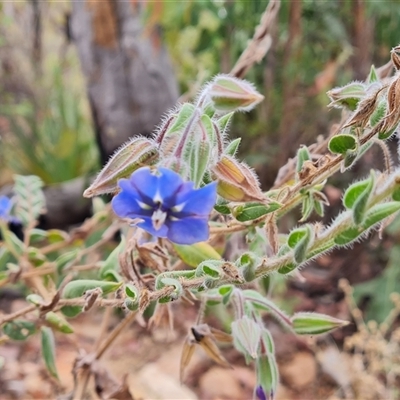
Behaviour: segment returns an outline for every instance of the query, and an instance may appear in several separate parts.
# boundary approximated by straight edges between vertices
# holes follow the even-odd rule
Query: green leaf
[[[378,138],[382,140],[386,140],[390,138],[395,132],[396,131],[396,127],[392,129],[390,129],[387,131],[383,131],[378,133]]]
[[[249,252],[245,252],[240,256],[236,262],[236,265],[239,267],[246,282],[250,282],[254,280],[256,276],[255,275],[255,270],[258,264],[260,259],[259,258],[256,254]]]
[[[297,161],[296,172],[298,173],[302,170],[304,162],[307,161],[311,160],[311,156],[307,147],[303,145],[303,146],[300,147],[297,153]]]
[[[226,134],[233,116],[235,112],[231,112],[221,117],[217,120],[217,125],[220,130],[222,133],[222,135]],[[224,154],[228,154],[233,156],[236,152],[239,145],[241,141],[241,138],[237,138],[228,144],[228,145],[225,149]]]
[[[29,247],[28,250],[28,259],[31,264],[36,267],[38,267],[42,265],[48,261],[46,257],[40,251],[40,250],[34,247]]]
[[[366,180],[354,183],[350,186],[347,189],[344,194],[343,201],[344,206],[348,209],[352,209],[354,205],[357,200],[367,188],[369,185],[369,179]]]
[[[198,277],[207,276],[213,279],[219,279],[223,276],[223,272],[222,271],[221,266],[224,262],[221,260],[208,260],[201,263],[200,263],[196,269],[195,276]]]
[[[222,296],[223,300],[223,304],[228,304],[229,302],[234,289],[234,286],[232,285],[223,285],[218,288],[218,293]]]
[[[122,282],[120,283],[91,280],[76,280],[68,283],[65,287],[62,294],[62,298],[69,299],[78,298],[82,296],[88,290],[99,288],[101,289],[103,294],[107,294],[115,291],[121,286]],[[82,306],[65,306],[61,309],[65,316],[73,317],[79,314],[82,310]]]
[[[137,301],[139,298],[140,293],[138,289],[133,284],[129,284],[129,283],[125,285],[125,292],[127,296],[132,298],[133,300]]]
[[[392,199],[395,201],[400,201],[400,187],[396,188],[392,193]]]
[[[290,232],[287,243],[290,248],[293,249],[296,247],[296,246],[301,240],[303,238],[308,234],[306,228],[302,227],[300,228],[298,228]]]
[[[36,294],[29,294],[26,298],[27,301],[35,305],[40,306],[44,305],[45,304],[45,300],[40,295]]]
[[[297,334],[302,335],[306,334],[313,335],[325,333],[341,327],[345,326],[349,324],[348,322],[325,315],[316,313],[305,312],[301,312],[293,315],[293,317],[291,318],[293,329]]]
[[[203,180],[204,175],[209,165],[211,153],[211,148],[209,140],[205,137],[204,140],[196,140],[188,143],[189,151],[188,163],[190,167],[190,180],[194,182],[196,188],[200,187]],[[203,125],[200,122],[199,125],[205,129]],[[213,129],[212,125],[210,129]]]
[[[334,239],[335,244],[340,245],[345,245],[349,244],[359,237],[363,230],[361,228],[357,227],[351,227],[340,234],[336,237]]]
[[[48,325],[49,325],[54,329],[63,333],[69,334],[74,332],[72,327],[62,316],[57,314],[54,312],[50,311],[45,315],[45,319]]]
[[[172,244],[179,257],[187,265],[195,268],[202,262],[208,260],[217,260],[221,259],[220,254],[209,244],[205,242],[201,242],[191,245],[184,245]]]
[[[44,241],[45,239],[46,241],[48,236],[47,231],[40,229],[35,228],[30,230],[30,244],[38,243]]]
[[[41,327],[41,333],[42,355],[46,366],[48,371],[54,378],[59,379],[55,362],[55,342],[53,333],[51,329],[47,327]]]
[[[29,321],[23,320],[16,320],[6,323],[3,327],[3,332],[9,337],[13,340],[17,340],[19,341],[26,340],[28,337],[36,332],[36,327],[34,323]]]
[[[0,223],[0,228],[2,237],[5,244],[5,245],[9,251],[9,252],[15,256],[20,256],[24,253],[25,249],[25,246],[23,242],[12,232],[6,227],[1,224]]]
[[[64,269],[68,268],[73,265],[76,261],[79,254],[79,249],[75,249],[61,254],[55,261],[56,269],[59,275],[63,274]]]
[[[367,208],[368,202],[371,194],[374,189],[375,183],[375,175],[371,170],[371,175],[369,180],[367,181],[368,185],[366,187],[357,197],[354,201],[352,209],[353,211],[353,220],[357,225],[361,224],[364,219]]]
[[[272,301],[258,292],[251,289],[247,289],[242,291],[244,297],[246,302],[250,302],[254,308],[254,309],[258,310],[267,311],[275,318],[286,328],[291,327],[291,322],[288,316]]]
[[[278,269],[278,273],[282,274],[284,275],[289,273],[293,271],[297,266],[298,265],[294,263],[290,263],[288,264],[287,264]]]
[[[177,134],[179,134],[185,127],[195,111],[195,106],[189,103],[184,103],[181,107],[175,120],[171,127],[168,129],[166,135]]]
[[[15,175],[15,183],[14,190],[16,197],[16,203],[15,212],[17,217],[22,221],[25,226],[32,224],[36,221],[40,214],[44,213],[45,207],[45,198],[42,190],[43,182],[39,177],[33,175],[29,176]]]
[[[109,255],[105,261],[100,269],[99,274],[100,279],[109,280],[108,278],[114,278],[114,275],[111,275],[110,272],[116,272],[119,268],[119,256],[122,252],[124,250],[126,241],[124,236],[122,236],[120,243],[116,247]]]
[[[374,142],[370,141],[363,145],[358,149],[354,152],[350,152],[346,153],[343,162],[343,169],[346,170],[353,166],[357,160],[359,160],[370,147],[371,147],[373,143]]]
[[[310,192],[308,192],[304,197],[302,203],[302,209],[301,213],[302,217],[300,221],[298,222],[302,222],[308,219],[313,211],[314,209],[314,201]]]
[[[363,224],[363,229],[367,229],[380,222],[391,215],[400,210],[400,202],[388,202],[386,203],[378,204],[374,206],[366,213],[365,218]]]
[[[241,222],[244,222],[256,219],[262,216],[275,211],[281,207],[281,204],[274,202],[268,204],[256,203],[249,203],[242,205],[236,206],[232,211],[232,213],[237,220]]]
[[[367,83],[379,82],[379,78],[375,68],[373,64],[370,69],[370,71],[366,81],[367,81]]]
[[[328,147],[331,152],[335,154],[345,154],[349,151],[354,151],[357,147],[357,142],[356,138],[352,135],[346,134],[341,134],[339,135],[333,136],[329,142]]]
[[[299,239],[296,244],[294,248],[294,259],[297,264],[300,264],[306,260],[308,247],[309,248],[314,240],[314,233],[310,226],[308,224],[305,229],[306,233],[306,234]]]
[[[231,212],[230,208],[226,205],[227,203],[225,204],[216,204],[214,207],[215,210],[221,214],[226,215],[230,215],[231,213]]]
[[[236,155],[238,149],[241,142],[241,138],[240,137],[230,142],[226,147],[224,151],[224,153],[231,156],[235,156],[235,153]],[[229,113],[228,115],[230,115]]]

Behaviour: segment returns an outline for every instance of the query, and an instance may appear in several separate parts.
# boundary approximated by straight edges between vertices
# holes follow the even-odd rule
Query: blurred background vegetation
[[[279,169],[296,151],[301,144],[312,144],[319,135],[327,135],[332,124],[341,117],[337,110],[327,110],[327,90],[350,81],[365,79],[372,64],[378,67],[389,61],[390,49],[399,43],[400,0],[384,1],[338,0],[282,1],[277,24],[272,28],[272,45],[264,60],[253,68],[246,76],[265,97],[265,101],[251,113],[237,116],[232,125],[231,135],[242,137],[241,155],[257,170],[266,189],[272,185]],[[93,104],[88,100],[87,85],[90,78],[83,73],[71,28],[72,7],[70,2],[28,0],[0,3],[0,186],[11,183],[13,173],[38,175],[49,186],[84,176],[92,176],[101,164],[97,122],[91,119],[94,115]],[[142,27],[140,35],[150,38],[155,47],[160,47],[159,40],[166,45],[182,95],[193,96],[208,79],[219,72],[228,73],[246,46],[268,2],[257,0],[156,1],[140,4],[135,0],[131,0],[131,6],[140,16]],[[388,261],[399,230],[391,229],[391,240],[372,244],[374,251],[365,253],[367,267],[359,268],[356,278],[354,270],[360,263],[343,271],[344,260],[336,270],[335,283],[342,276],[350,277],[353,283],[377,277]],[[386,273],[360,288],[357,297],[361,301],[363,297],[374,298],[378,289],[384,300],[373,300],[368,318],[381,320],[388,307],[388,285],[399,280],[392,261]],[[87,0],[87,7],[94,10],[97,2]],[[110,1],[110,11],[117,4]],[[360,254],[356,247],[354,254]]]

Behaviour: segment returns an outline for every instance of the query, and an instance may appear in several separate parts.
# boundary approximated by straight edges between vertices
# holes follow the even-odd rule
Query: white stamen
[[[159,230],[163,225],[167,217],[167,213],[161,210],[161,209],[157,209],[159,210],[154,211],[151,218],[152,220],[152,224],[155,230]]]
[[[156,203],[162,204],[162,199],[158,190],[157,191],[153,198],[154,203],[158,204]]]
[[[136,199],[137,204],[138,202],[139,207],[145,210],[148,210],[152,208],[152,207],[147,204]]]
[[[173,207],[172,206],[172,211],[177,212],[181,212],[186,205],[187,202],[183,202],[183,203],[176,205]]]

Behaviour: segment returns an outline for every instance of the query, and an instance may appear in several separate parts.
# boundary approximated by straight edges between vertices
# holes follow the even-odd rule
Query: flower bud
[[[334,318],[327,315],[320,314],[316,313],[305,312],[295,313],[291,319],[293,326],[293,330],[298,334],[310,334],[312,335],[325,333],[341,327],[345,326],[349,324],[349,322]]]
[[[229,112],[236,111],[249,111],[265,98],[256,91],[254,87],[249,82],[226,75],[218,75],[207,88],[208,94],[214,104],[217,111]]]
[[[267,199],[259,187],[259,183],[255,174],[247,165],[227,155],[223,155],[216,165],[211,169],[218,181],[217,191],[220,196],[228,200],[237,202],[258,201],[267,202]]]
[[[342,87],[338,87],[331,90],[327,92],[327,94],[331,100],[331,103],[327,106],[338,108],[347,108],[353,111],[356,109],[358,103],[361,98],[365,97],[366,93],[365,86],[362,82],[353,82],[349,84]]]
[[[150,165],[156,162],[158,158],[158,150],[155,144],[150,140],[144,137],[137,137],[132,139],[117,150],[99,174],[95,180],[83,194],[84,197],[91,197],[102,194],[116,192],[118,188],[117,183],[119,179],[128,177],[131,173],[140,167],[146,165]]]
[[[400,45],[395,47],[391,50],[391,58],[392,62],[396,69],[397,70],[399,70],[400,68]]]

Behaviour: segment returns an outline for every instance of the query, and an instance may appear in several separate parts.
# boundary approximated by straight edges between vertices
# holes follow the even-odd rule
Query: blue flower
[[[12,206],[12,201],[6,196],[0,196],[0,219],[4,220],[5,221],[9,221],[10,217],[10,213]]]
[[[258,400],[268,400],[267,396],[262,386],[260,385],[256,388],[255,392]]]
[[[115,213],[122,218],[141,219],[136,225],[157,237],[166,237],[177,244],[191,244],[207,240],[209,236],[208,219],[216,200],[216,182],[211,183],[199,189],[194,189],[193,182],[184,182],[180,175],[169,169],[160,167],[153,173],[149,167],[144,167],[135,171],[129,179],[121,179],[118,183],[121,190],[112,200],[112,206]]]

